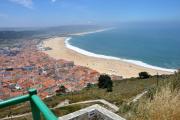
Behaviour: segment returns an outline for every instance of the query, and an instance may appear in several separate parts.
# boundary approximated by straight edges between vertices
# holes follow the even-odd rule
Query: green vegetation
[[[113,81],[113,91],[108,93],[106,89],[100,89],[98,85],[93,85],[89,84],[88,87],[87,87],[80,91],[71,93],[63,94],[57,94],[57,95],[50,98],[46,98],[44,101],[50,108],[54,107],[61,102],[67,99],[70,100],[70,103],[73,103],[82,101],[100,99],[104,99],[112,103],[117,105],[120,109],[117,113],[119,115],[128,119],[136,118],[138,120],[141,118],[141,114],[138,114],[144,111],[146,111],[145,115],[147,116],[151,113],[148,113],[149,108],[144,108],[146,107],[149,102],[150,105],[151,101],[158,99],[154,96],[158,96],[160,95],[159,91],[163,91],[164,94],[164,90],[162,87],[169,85],[170,89],[174,95],[173,91],[177,91],[180,87],[180,74],[176,73],[175,75],[163,75],[158,77],[156,76],[150,76],[152,77],[146,79],[136,78],[126,79],[118,81]],[[70,106],[57,109],[53,111],[57,116],[67,114],[82,108],[86,107],[86,105],[78,105],[76,106]],[[30,108],[28,104],[24,104],[26,105],[17,106],[13,107],[13,115],[25,113],[30,110]],[[141,93],[146,90],[149,92],[145,95],[147,96],[142,97],[140,101],[135,103],[128,104],[137,94]],[[8,115],[9,114],[9,110],[7,107],[6,109],[0,110],[0,116],[1,118]],[[146,104],[142,101],[148,101],[148,103]],[[142,110],[141,106],[145,106]],[[157,78],[159,82],[158,83],[157,85]],[[156,106],[158,106],[157,103]],[[179,92],[174,92],[177,93]]]
[[[100,76],[98,80],[98,87],[103,89],[107,88],[107,92],[112,92],[113,83],[110,76],[106,75],[100,75]]]
[[[152,98],[146,98],[141,101],[137,107],[136,113],[133,119],[140,120],[174,120],[178,120],[180,117],[180,96],[179,91],[176,90],[172,91],[169,85],[165,86],[164,86],[158,89],[153,96],[153,100]]]
[[[140,72],[139,74],[139,78],[144,79],[146,79],[150,77],[150,75],[146,72]]]
[[[162,76],[158,77],[159,81],[159,84],[157,84],[149,89],[147,94],[138,102],[137,103],[126,106],[126,118],[133,120],[155,120],[153,119],[160,120],[178,120],[180,117],[180,73],[175,73],[175,75],[169,76]],[[162,80],[161,79],[163,78],[162,77],[166,79]],[[128,115],[131,114],[131,116]]]
[[[47,104],[51,107],[52,107],[56,106],[59,102],[65,100],[65,99],[69,99],[71,103],[88,100],[99,99],[104,99],[108,101],[117,104],[115,105],[120,105],[124,102],[128,102],[130,99],[130,98],[135,96],[145,90],[154,85],[156,85],[156,79],[153,78],[155,77],[153,77],[146,80],[142,80],[137,78],[127,79],[119,81],[114,81],[113,84],[113,91],[109,93],[105,90],[103,89],[99,89],[97,85],[96,85],[90,89],[84,89],[80,91],[66,94],[67,95],[60,95],[54,96],[51,98],[49,98],[45,99],[46,104]]]
[[[12,106],[10,107],[5,108],[1,109],[0,110],[0,114],[1,112],[0,117],[0,118],[7,117],[5,116],[17,115],[26,113],[31,111],[31,107],[29,103],[30,102],[28,102],[21,104]]]
[[[86,89],[89,89],[93,87],[94,85],[90,83],[87,83]]]

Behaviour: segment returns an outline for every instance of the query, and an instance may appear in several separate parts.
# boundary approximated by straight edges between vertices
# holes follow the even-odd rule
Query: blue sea
[[[72,49],[90,56],[100,57],[110,59],[118,59],[123,60],[147,67],[155,68],[160,69],[172,70],[180,68],[180,25],[171,24],[165,25],[158,24],[140,25],[139,24],[135,25],[125,25],[119,26],[115,28],[106,30],[102,32],[96,32],[88,34],[81,36],[72,36],[70,40],[67,41],[68,47]]]

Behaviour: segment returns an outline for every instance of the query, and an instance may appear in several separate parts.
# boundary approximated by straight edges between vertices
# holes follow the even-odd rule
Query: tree
[[[146,79],[150,77],[150,75],[146,72],[141,72],[140,71],[139,76],[141,79]]]
[[[98,87],[100,88],[104,88],[102,89],[107,88],[107,84],[109,80],[110,82],[111,78],[107,75],[100,75],[99,79],[98,80]]]
[[[99,88],[103,88],[104,82],[104,75],[100,75],[99,79],[98,80],[98,86]]]
[[[103,89],[107,88],[108,93],[109,92],[112,91],[113,83],[110,76],[106,75],[100,75],[99,79],[98,80],[98,87]]]
[[[111,79],[107,85],[107,92],[112,92],[113,83]]]

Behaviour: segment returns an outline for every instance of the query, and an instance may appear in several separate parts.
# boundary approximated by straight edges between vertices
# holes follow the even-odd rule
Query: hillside
[[[69,100],[71,104],[72,103],[89,100],[104,99],[111,103],[115,104],[119,107],[119,111],[116,113],[128,119],[136,118],[135,117],[137,116],[138,102],[129,104],[135,96],[142,92],[146,90],[148,91],[147,95],[143,97],[140,101],[144,100],[148,99],[153,96],[157,88],[164,86],[168,84],[174,85],[175,89],[179,87],[179,74],[168,76],[165,75],[157,77],[158,76],[154,76],[150,78],[146,79],[134,78],[121,80],[119,81],[114,81],[113,91],[111,92],[107,92],[103,89],[99,89],[96,85],[89,87],[91,88],[86,88],[78,92],[68,93],[66,94],[56,95],[50,98],[45,99],[44,101],[48,106],[48,107],[52,108],[54,107],[65,100]],[[0,112],[1,112],[1,116],[0,117],[2,118],[10,114],[10,109],[12,115],[22,114],[27,112],[31,110],[30,109],[29,104],[24,104],[26,105],[12,107],[8,109],[2,109]],[[76,105],[59,108],[58,108],[52,111],[58,116],[61,116],[75,111],[88,106],[93,105],[91,104],[82,104],[80,105]],[[158,83],[157,85],[157,81],[158,79]],[[140,103],[142,106],[141,102],[138,103]]]

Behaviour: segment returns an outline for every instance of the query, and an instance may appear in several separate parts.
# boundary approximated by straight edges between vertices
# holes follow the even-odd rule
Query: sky
[[[170,22],[176,21],[180,21],[180,0],[0,0],[0,27],[32,27],[53,26],[64,25],[87,24],[113,24],[121,22],[134,22],[141,21],[145,22],[152,21],[172,21]]]

